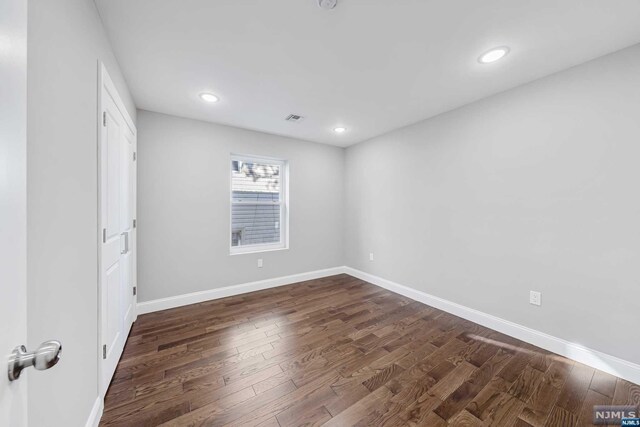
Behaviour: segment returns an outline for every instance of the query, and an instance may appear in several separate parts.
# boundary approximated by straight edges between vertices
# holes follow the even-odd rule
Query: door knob
[[[19,378],[23,369],[32,366],[37,370],[45,370],[50,368],[57,364],[60,359],[62,348],[60,341],[51,340],[43,343],[33,352],[27,352],[26,347],[22,345],[15,348],[9,357],[8,374],[9,381],[13,381]]]

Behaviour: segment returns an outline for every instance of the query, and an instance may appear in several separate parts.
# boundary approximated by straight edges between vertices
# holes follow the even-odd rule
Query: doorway
[[[99,205],[98,209],[99,221],[99,358],[99,388],[101,396],[105,395],[124,348],[129,331],[136,317],[137,288],[136,282],[136,189],[137,131],[104,65],[100,63],[99,90]]]

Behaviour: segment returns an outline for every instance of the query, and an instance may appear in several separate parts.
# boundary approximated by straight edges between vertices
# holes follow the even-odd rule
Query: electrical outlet
[[[541,293],[536,291],[530,291],[530,304],[540,306],[541,304]]]
[[[263,266],[263,258],[262,260],[261,258],[257,260],[257,266],[258,268],[262,268]]]
[[[369,261],[374,261],[374,254],[375,253],[371,252],[369,254]]]

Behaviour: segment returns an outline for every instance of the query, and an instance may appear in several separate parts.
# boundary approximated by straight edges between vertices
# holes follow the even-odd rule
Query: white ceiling
[[[347,146],[617,50],[640,42],[640,0],[339,0],[335,10],[321,10],[315,0],[95,0],[138,108],[341,146]],[[487,65],[477,63],[478,56],[491,47],[510,45],[511,53],[501,61]],[[215,104],[206,104],[197,97],[200,92],[215,92],[222,100]],[[291,113],[307,117],[302,123],[289,123],[283,119]],[[331,129],[343,125],[349,130],[338,136]]]

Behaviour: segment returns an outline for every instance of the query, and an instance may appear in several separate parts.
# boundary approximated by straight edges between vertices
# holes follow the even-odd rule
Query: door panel
[[[104,336],[104,342],[107,346],[106,360],[112,365],[108,370],[112,372],[116,367],[119,355],[115,356],[115,354],[122,345],[122,332],[123,328],[122,319],[117,315],[109,315],[106,320],[106,332]],[[121,305],[121,296],[122,292],[121,285],[121,277],[120,262],[117,262],[107,270],[105,279],[106,297],[106,313],[118,313]]]
[[[131,281],[131,255],[129,249],[129,253],[123,256],[121,263],[122,267],[121,282],[122,286],[121,291],[122,298],[121,303],[121,308],[120,312],[122,317],[122,324],[127,325],[131,323],[133,315],[132,297],[133,287]]]
[[[117,108],[112,98],[108,96],[106,110],[106,121],[104,139],[106,146],[106,168],[107,174],[104,188],[106,193],[106,217],[104,218],[106,231],[107,242],[111,243],[115,238],[119,238],[120,232],[120,196],[121,187],[118,183],[120,178],[121,150],[122,125]]]
[[[132,253],[132,235],[133,213],[132,185],[133,165],[133,140],[134,136],[130,129],[126,128],[123,135],[121,157],[121,194],[120,215],[121,233],[125,240],[125,248],[122,258],[122,273],[123,293],[122,306],[123,324],[128,326],[133,320],[133,306]]]
[[[27,343],[26,330],[27,321],[26,310],[26,106],[26,46],[27,0],[1,0],[0,5],[0,190],[0,360],[0,426],[22,427],[27,425],[27,377],[31,372],[22,372],[24,377],[12,382],[7,381],[7,357],[15,347]]]
[[[101,280],[102,350],[104,360],[103,373],[103,380],[108,382],[112,376],[124,345],[122,309],[123,291],[121,257],[123,245],[123,237],[121,233],[121,182],[124,122],[113,98],[107,93],[103,100],[105,105],[101,143],[101,151],[103,155],[101,163],[102,175],[101,185],[102,201],[101,211],[102,215],[103,238],[101,264]]]

